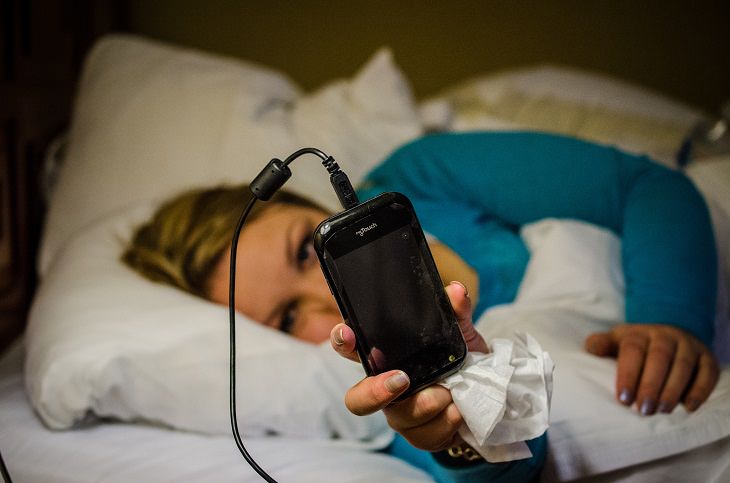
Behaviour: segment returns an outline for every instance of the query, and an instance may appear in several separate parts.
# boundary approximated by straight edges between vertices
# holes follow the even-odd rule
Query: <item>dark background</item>
[[[283,70],[306,88],[313,88],[336,76],[350,76],[379,46],[390,45],[420,99],[462,79],[488,71],[541,62],[550,62],[592,69],[640,83],[710,111],[717,110],[722,100],[730,97],[730,2],[710,1],[577,1],[506,1],[484,0],[421,1],[411,0],[280,1],[188,0],[132,0],[127,3],[130,30],[157,38],[249,59]]]

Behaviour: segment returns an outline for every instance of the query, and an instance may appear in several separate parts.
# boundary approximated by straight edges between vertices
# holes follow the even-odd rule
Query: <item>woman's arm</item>
[[[480,210],[484,216],[493,217],[517,229],[524,224],[549,217],[578,219],[611,229],[622,238],[622,261],[626,282],[626,318],[627,322],[667,324],[686,330],[707,345],[711,346],[716,290],[716,255],[708,211],[699,193],[685,176],[655,164],[643,157],[626,154],[615,149],[564,137],[543,134],[510,132],[450,134],[426,137],[401,148],[369,175],[365,185],[365,194],[388,190],[399,191],[410,197],[416,207],[438,203]]]

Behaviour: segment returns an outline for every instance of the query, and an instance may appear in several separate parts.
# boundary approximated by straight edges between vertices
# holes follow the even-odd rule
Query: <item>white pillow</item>
[[[211,434],[229,434],[228,403],[228,309],[162,284],[150,282],[121,263],[119,257],[136,226],[152,215],[153,203],[146,203],[104,220],[68,242],[58,254],[38,292],[27,325],[26,384],[31,403],[49,428],[66,430],[85,420],[88,415],[157,422],[177,428]],[[327,439],[334,434],[346,441],[382,447],[392,436],[381,414],[362,418],[350,414],[342,403],[344,392],[364,375],[361,367],[336,355],[329,345],[313,346],[240,317],[237,322],[237,397],[240,427],[249,437],[274,433],[287,436]]]
[[[421,105],[421,114],[431,130],[477,130],[531,129],[564,134],[600,143],[615,145],[627,151],[646,154],[670,166],[675,166],[675,158],[683,140],[693,126],[702,116],[700,111],[645,88],[600,73],[553,65],[539,65],[479,76],[456,85]]]
[[[334,81],[311,95],[302,95],[299,88],[282,74],[254,64],[170,46],[138,37],[115,35],[100,40],[87,59],[75,103],[66,159],[52,195],[39,255],[39,272],[44,276],[53,258],[69,237],[94,221],[141,200],[163,199],[186,188],[251,180],[272,157],[285,157],[300,147],[315,146],[334,157],[355,182],[395,147],[420,135],[422,130],[410,89],[387,49],[380,50],[353,79]],[[297,161],[292,167],[295,174],[286,186],[334,209],[336,200],[317,158]]]
[[[355,182],[391,150],[422,133],[410,88],[386,49],[379,52],[352,80],[337,80],[306,96],[283,75],[260,66],[128,36],[110,36],[101,40],[87,59],[76,101],[67,154],[51,201],[38,263],[43,278],[29,317],[26,379],[31,401],[48,426],[67,429],[83,419],[88,411],[103,416],[157,421],[183,429],[227,433],[227,315],[225,309],[160,285],[147,282],[117,261],[135,223],[141,223],[159,202],[186,188],[250,180],[273,156],[284,157],[302,146],[315,146],[334,156]],[[271,431],[288,435],[331,436],[378,441],[391,436],[380,417],[361,419],[349,415],[339,401],[347,386],[362,375],[360,367],[341,363],[329,348],[315,348],[244,321],[239,338],[241,422],[247,433],[262,434]],[[335,209],[337,201],[318,158],[298,161],[287,187]],[[279,380],[253,372],[263,358]],[[279,365],[289,366],[296,360],[301,371],[275,371]],[[295,394],[299,397],[272,399],[271,394]]]

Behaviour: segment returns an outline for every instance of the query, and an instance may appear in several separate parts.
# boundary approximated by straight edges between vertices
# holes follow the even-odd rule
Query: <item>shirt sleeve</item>
[[[526,443],[534,456],[530,458],[504,463],[491,463],[481,460],[467,466],[459,467],[449,467],[438,463],[431,453],[414,448],[401,436],[397,434],[393,443],[385,451],[423,470],[433,477],[436,482],[443,483],[479,482],[502,483],[517,483],[537,481],[545,462],[547,451],[547,433]]]
[[[478,210],[481,216],[495,218],[516,231],[525,224],[549,217],[577,219],[610,229],[622,238],[622,262],[626,284],[626,321],[637,323],[663,323],[685,329],[711,347],[716,291],[716,252],[708,210],[700,194],[686,176],[652,162],[648,158],[628,154],[615,149],[562,136],[522,132],[434,134],[400,148],[368,176],[361,190],[364,197],[384,191],[399,191],[410,197],[417,209],[419,204],[433,205],[441,203],[469,210]]]

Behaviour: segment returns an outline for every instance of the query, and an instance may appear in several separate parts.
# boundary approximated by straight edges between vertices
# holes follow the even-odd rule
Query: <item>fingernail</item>
[[[469,292],[466,286],[462,283],[458,281],[451,281],[450,284],[456,284],[462,287],[464,291],[464,295],[468,297],[469,296]]]
[[[697,408],[700,404],[699,400],[693,399],[689,399],[684,403],[686,410],[691,412],[697,409]]]
[[[344,343],[343,328],[341,327],[335,332],[333,336],[334,342],[337,346],[342,346]]]
[[[385,385],[386,389],[391,393],[395,393],[399,392],[409,385],[409,378],[404,372],[400,371],[387,379],[386,378]]]
[[[650,399],[645,399],[641,405],[641,406],[640,410],[641,414],[645,416],[654,414],[656,406],[656,402]]]
[[[626,405],[628,405],[632,404],[633,400],[633,395],[631,390],[624,388],[620,393],[619,398],[620,402]]]
[[[665,401],[661,401],[657,409],[658,412],[667,414],[672,412],[672,405]]]

